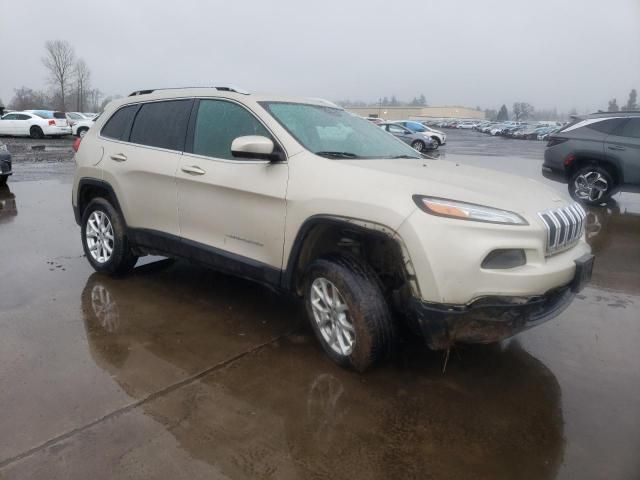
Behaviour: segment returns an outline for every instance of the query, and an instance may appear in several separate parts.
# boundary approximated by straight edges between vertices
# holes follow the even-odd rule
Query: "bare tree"
[[[47,41],[45,44],[46,55],[42,58],[42,62],[49,72],[51,82],[56,88],[56,96],[59,98],[61,110],[66,110],[66,94],[70,86],[74,72],[75,54],[73,47],[68,42],[59,40]]]
[[[88,102],[88,108],[90,112],[101,112],[101,100],[104,96],[102,92],[98,89],[89,89],[87,98]]]
[[[35,91],[29,88],[23,86],[23,87],[14,90],[14,96],[10,103],[10,107],[15,110],[40,109],[45,109],[51,107],[51,101],[44,92],[39,91]]]
[[[525,120],[533,116],[534,110],[533,106],[525,102],[515,102],[513,105],[513,112],[515,121]]]
[[[86,63],[83,59],[78,59],[75,64],[74,70],[76,91],[76,99],[77,111],[81,112],[85,111],[85,107],[87,104],[87,97],[90,90],[90,71]]]

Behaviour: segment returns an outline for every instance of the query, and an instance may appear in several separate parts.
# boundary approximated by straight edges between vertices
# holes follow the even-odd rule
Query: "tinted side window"
[[[621,128],[620,132],[616,132],[616,136],[617,135],[625,137],[640,138],[640,118],[632,118]]]
[[[201,100],[199,106],[194,130],[193,153],[223,159],[237,159],[231,155],[231,143],[236,137],[251,135],[258,135],[272,138],[264,126],[250,113],[244,108],[234,103],[217,100]]]
[[[143,104],[135,119],[131,132],[130,142],[143,145],[179,151],[183,150],[185,141],[186,131],[193,100],[176,100],[174,101],[165,101]]]
[[[32,118],[28,115],[20,114],[16,114],[15,119],[18,120],[29,120]]]
[[[102,128],[101,133],[102,136],[118,140],[127,140],[129,129],[139,105],[130,105],[119,110],[107,121],[106,125]]]
[[[612,132],[620,125],[624,122],[625,118],[616,118],[612,119],[608,119],[587,125],[587,128],[598,131],[604,133],[609,134]]]
[[[4,120],[15,120],[17,119],[17,115],[15,114],[8,114],[1,118]]]

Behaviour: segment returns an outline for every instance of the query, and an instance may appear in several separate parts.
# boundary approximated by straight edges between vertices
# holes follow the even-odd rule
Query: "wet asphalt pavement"
[[[128,278],[115,280],[94,273],[84,257],[70,202],[73,169],[67,140],[49,140],[59,153],[32,161],[29,140],[3,139],[11,148],[24,142],[26,153],[15,162],[15,173],[0,196],[0,479],[224,478],[435,479],[638,479],[640,473],[640,195],[622,194],[607,208],[591,209],[588,236],[596,256],[593,282],[560,317],[495,346],[458,346],[452,353],[445,375],[441,373],[443,355],[426,351],[416,342],[407,342],[398,357],[364,376],[337,368],[325,357],[306,324],[302,306],[263,287],[177,261],[145,258]],[[439,154],[444,160],[481,165],[539,178],[544,143],[494,138],[472,132],[447,131],[449,144]]]

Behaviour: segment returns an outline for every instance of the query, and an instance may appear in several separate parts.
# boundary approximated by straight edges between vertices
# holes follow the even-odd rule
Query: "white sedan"
[[[11,112],[6,114],[0,118],[0,135],[19,136],[27,136],[38,139],[48,136],[61,136],[71,134],[71,129],[63,112],[57,112],[40,110],[36,111]]]
[[[72,134],[79,137],[84,137],[87,132],[93,125],[97,116],[92,119],[86,119],[81,121],[75,122],[72,126]]]

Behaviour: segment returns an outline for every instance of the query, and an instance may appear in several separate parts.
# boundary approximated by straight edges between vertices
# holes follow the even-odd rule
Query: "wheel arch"
[[[579,169],[589,165],[597,165],[607,169],[614,179],[617,188],[624,184],[624,177],[623,170],[618,159],[605,154],[601,154],[590,152],[574,152],[575,159],[567,170],[567,180],[569,180],[575,172]]]
[[[79,181],[76,206],[74,212],[76,223],[80,224],[84,211],[93,198],[100,197],[104,198],[110,202],[117,211],[121,214],[126,226],[126,220],[113,187],[106,181],[93,178],[84,178]]]
[[[401,237],[392,229],[384,225],[359,219],[329,215],[316,215],[307,219],[299,228],[291,248],[281,280],[281,286],[284,290],[300,295],[306,267],[315,259],[326,254],[344,252],[355,254],[371,264],[385,286],[394,291],[399,291],[419,297],[420,293],[414,268],[407,248]]]

